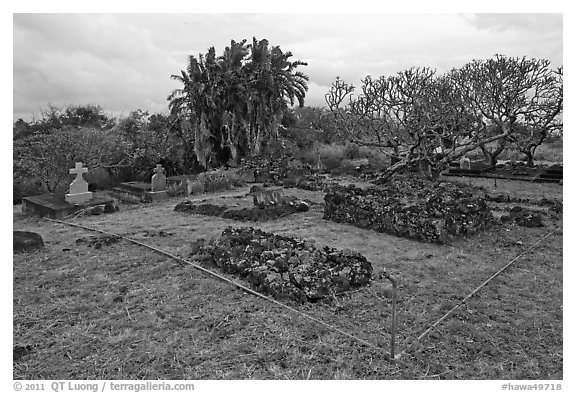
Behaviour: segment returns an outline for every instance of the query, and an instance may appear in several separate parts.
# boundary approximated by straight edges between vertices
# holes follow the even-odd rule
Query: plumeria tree
[[[462,91],[465,104],[481,119],[484,133],[494,135],[506,134],[506,138],[500,138],[497,143],[479,145],[485,155],[495,167],[498,157],[506,147],[507,143],[512,142],[527,156],[529,164],[533,164],[533,151],[546,140],[553,132],[562,130],[563,91],[562,68],[558,70],[550,69],[550,60],[521,57],[509,57],[502,55],[497,55],[490,59],[484,60],[475,60],[452,72],[451,76]]]
[[[362,82],[360,95],[354,95],[355,87],[337,79],[326,96],[326,100],[331,111],[352,142],[362,145],[380,147],[383,152],[391,157],[392,165],[381,175],[380,180],[384,181],[397,171],[408,166],[418,165],[429,178],[436,179],[441,171],[451,161],[473,149],[483,142],[473,131],[479,128],[479,120],[464,104],[461,92],[453,80],[446,76],[437,77],[434,70],[427,68],[411,68],[392,76],[375,79],[367,76]]]
[[[545,60],[514,58],[497,55],[493,59],[472,61],[463,67],[438,76],[435,71],[426,67],[412,68],[387,77],[374,78],[369,76],[364,79],[358,93],[356,87],[337,78],[326,95],[326,101],[339,126],[345,131],[350,141],[362,145],[379,147],[390,156],[392,164],[379,178],[384,181],[400,169],[418,164],[430,179],[434,179],[454,160],[473,150],[481,149],[493,165],[509,141],[514,141],[526,155],[533,154],[534,149],[551,135],[556,134],[562,129],[562,69],[555,71],[549,69],[549,62]]]

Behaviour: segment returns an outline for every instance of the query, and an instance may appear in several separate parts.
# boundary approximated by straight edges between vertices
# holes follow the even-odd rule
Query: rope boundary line
[[[244,291],[295,313],[305,318],[373,349],[384,352],[384,355],[387,360],[395,361],[401,359],[413,345],[420,341],[445,320],[456,310],[467,302],[474,295],[514,263],[533,249],[540,243],[558,231],[553,230],[538,240],[511,260],[478,286],[443,315],[433,323],[422,333],[415,339],[411,341],[404,350],[392,357],[391,352],[387,352],[384,348],[375,345],[367,341],[330,324],[253,290],[224,276],[203,267],[190,261],[126,236],[117,234],[99,229],[53,219],[44,217],[44,219],[50,221],[112,236],[119,237],[132,243],[149,249],[160,254],[167,256],[182,263],[186,264],[209,275],[228,283]]]
[[[360,343],[370,348],[380,351],[384,351],[384,355],[388,359],[392,358],[386,350],[352,334],[345,331],[287,305],[253,290],[228,278],[185,259],[139,241],[128,237],[99,229],[85,226],[78,224],[62,221],[44,217],[46,220],[79,228],[112,236],[119,237],[134,244],[139,245],[193,267],[216,278],[231,284],[244,291],[284,308],[325,327]]]
[[[431,325],[405,348],[405,349],[395,356],[394,360],[397,360],[404,356],[409,349],[416,343],[426,336],[457,309],[463,305],[475,294],[492,280],[503,272],[510,266],[519,259],[534,248],[541,242],[549,237],[558,230],[553,230],[538,240],[529,247],[523,251],[487,279],[470,293],[462,299],[453,307]]]

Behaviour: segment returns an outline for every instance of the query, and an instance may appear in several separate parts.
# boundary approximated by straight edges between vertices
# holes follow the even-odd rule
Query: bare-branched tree
[[[507,135],[493,144],[481,144],[480,148],[494,167],[498,157],[506,147],[507,142],[516,141],[517,145],[528,157],[529,161],[533,164],[533,155],[535,148],[545,141],[552,130],[563,128],[560,118],[563,104],[562,69],[556,71],[549,69],[550,61],[543,59],[531,59],[497,55],[493,58],[486,60],[475,60],[465,65],[461,69],[452,71],[451,76],[464,94],[465,104],[480,117],[484,128],[483,133],[490,135]]]
[[[548,70],[549,61],[544,60],[509,58],[497,54],[494,59],[472,62],[459,69],[437,76],[435,71],[425,67],[408,69],[392,76],[375,79],[369,76],[362,80],[361,92],[355,96],[355,87],[337,78],[326,95],[326,101],[338,124],[348,136],[350,141],[361,145],[378,147],[391,157],[391,166],[381,174],[380,180],[385,181],[395,172],[408,166],[419,165],[429,178],[434,179],[453,161],[473,150],[480,148],[495,166],[496,158],[502,151],[508,140],[525,141],[526,150],[533,151],[541,141],[533,136],[527,141],[514,133],[518,124],[525,124],[543,139],[562,127],[558,117],[562,110],[562,70],[554,72]]]

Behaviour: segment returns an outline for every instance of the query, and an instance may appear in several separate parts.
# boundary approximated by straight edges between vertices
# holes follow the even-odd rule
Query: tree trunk
[[[497,163],[497,158],[502,152],[504,148],[504,146],[498,146],[495,150],[491,150],[487,149],[483,146],[480,146],[481,151],[482,149],[483,154],[489,161],[492,168],[496,167]]]
[[[532,167],[536,166],[535,165],[534,160],[534,151],[531,149],[527,149],[526,151],[522,151],[523,155],[524,153],[526,157],[527,166]]]
[[[406,168],[408,164],[406,160],[404,159],[403,159],[389,167],[382,173],[379,176],[375,181],[376,184],[382,184],[387,182],[393,174],[402,169]]]

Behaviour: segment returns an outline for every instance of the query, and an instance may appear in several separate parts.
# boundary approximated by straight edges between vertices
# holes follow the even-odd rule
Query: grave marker
[[[72,183],[70,184],[69,193],[65,195],[65,199],[67,203],[74,204],[79,204],[87,202],[91,200],[93,196],[92,192],[88,192],[88,183],[83,179],[82,175],[88,172],[88,168],[83,168],[81,162],[76,162],[75,168],[69,170],[70,175],[75,173],[76,177]]]
[[[162,165],[158,164],[153,170],[155,173],[152,178],[150,183],[136,181],[132,182],[123,182],[112,190],[115,197],[124,201],[133,203],[148,202],[163,200],[168,198],[167,182]]]
[[[471,163],[470,159],[464,156],[460,159],[460,169],[463,170],[470,170],[471,168]]]
[[[146,193],[146,197],[147,201],[155,201],[167,199],[169,197],[166,184],[166,177],[164,173],[165,171],[161,164],[157,164],[153,171],[156,173],[152,176],[151,183],[151,191]]]
[[[151,191],[153,192],[164,191],[167,189],[165,171],[161,164],[157,164],[156,168],[154,170],[155,174],[152,176],[151,183]]]

